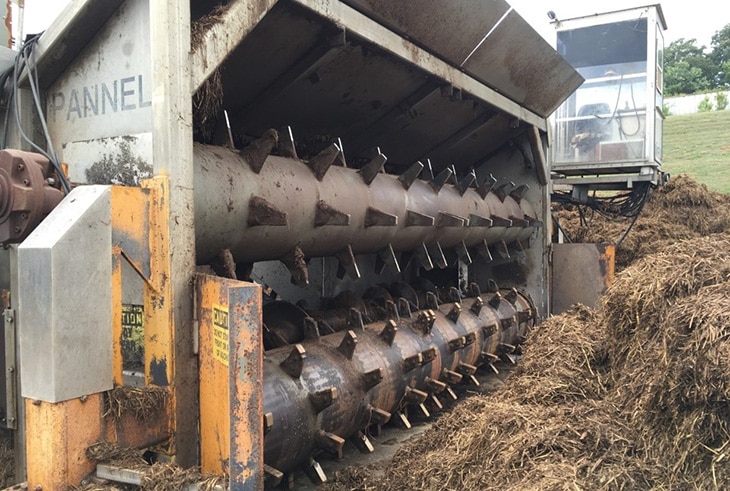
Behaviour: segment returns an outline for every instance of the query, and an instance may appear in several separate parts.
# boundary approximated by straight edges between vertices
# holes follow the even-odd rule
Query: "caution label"
[[[214,305],[212,309],[213,329],[213,357],[228,367],[229,351],[229,313],[227,308],[219,305]]]
[[[122,347],[122,355],[124,362],[124,368],[132,368],[143,365],[144,359],[144,308],[142,305],[128,304],[122,304],[122,317],[121,321],[122,327],[122,337],[121,341]]]

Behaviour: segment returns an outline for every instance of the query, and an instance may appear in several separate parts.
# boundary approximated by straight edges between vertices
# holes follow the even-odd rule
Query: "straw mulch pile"
[[[596,311],[580,306],[545,321],[532,332],[524,349],[522,363],[505,387],[497,393],[471,397],[440,418],[421,438],[404,446],[385,469],[345,470],[328,487],[332,490],[420,489],[427,490],[584,490],[588,489],[717,490],[730,488],[730,233],[679,242],[640,260],[622,272]]]
[[[624,409],[627,420],[641,431],[647,452],[667,462],[667,483],[675,487],[688,487],[692,489],[722,489],[730,486],[730,233],[677,244],[636,264],[620,275],[606,297],[602,307],[605,328],[609,331],[610,353],[616,367],[612,374],[616,387],[611,400]]]
[[[553,317],[532,333],[527,343],[522,346],[523,358],[518,369],[519,377],[512,377],[504,390],[521,403],[557,404],[562,403],[571,403],[577,400],[597,400],[603,398],[607,390],[607,368],[608,362],[606,345],[596,345],[596,340],[604,335],[600,328],[596,313],[588,307],[578,305],[565,315]]]
[[[709,191],[705,185],[698,183],[686,175],[679,175],[653,192],[631,231],[616,252],[616,265],[617,271],[624,269],[638,259],[658,251],[679,240],[696,238],[730,229],[730,196]],[[586,215],[586,224],[581,224],[577,210],[573,206],[558,210],[554,210],[553,214],[573,242],[588,243],[606,242],[611,243],[617,242],[629,225],[629,220],[612,221],[596,213]]]

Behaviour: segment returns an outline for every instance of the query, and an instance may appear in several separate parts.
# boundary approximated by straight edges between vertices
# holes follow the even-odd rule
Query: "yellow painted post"
[[[145,313],[145,369],[146,383],[161,386],[169,386],[174,377],[173,328],[173,318],[171,268],[168,216],[169,212],[169,183],[166,177],[158,177],[143,182],[143,186],[151,191],[149,214],[149,242],[151,275],[145,289],[144,309]],[[174,396],[170,401],[174,406]]]
[[[163,262],[164,272],[152,306],[156,311],[151,314],[160,319],[156,327],[159,338],[147,365],[151,381],[157,384],[168,383],[171,388],[171,449],[178,463],[184,466],[195,466],[198,462],[198,378],[197,358],[193,350],[193,288],[192,281],[196,265],[195,249],[193,135],[190,65],[190,0],[157,0],[148,2],[150,15],[150,39],[152,63],[152,162],[155,175],[166,175],[169,180],[163,198],[155,204],[166,211],[160,215],[155,228],[165,234],[164,244],[156,244],[157,251],[153,248],[153,256],[163,248],[167,251]]]
[[[230,475],[230,490],[259,489],[263,488],[263,397],[262,393],[263,361],[261,334],[262,316],[262,293],[259,285],[216,277],[201,275],[196,278],[199,322],[201,464],[203,472]]]
[[[123,385],[123,372],[122,339],[123,335],[122,328],[122,263],[123,259],[119,246],[113,245],[113,260],[112,273],[112,295],[113,325],[111,326],[113,334],[112,336],[113,348],[113,369],[114,385]]]

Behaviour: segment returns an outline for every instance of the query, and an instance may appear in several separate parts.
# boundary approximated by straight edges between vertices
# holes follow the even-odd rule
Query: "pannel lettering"
[[[120,79],[53,93],[50,95],[48,104],[51,120],[71,121],[121,112],[131,111],[151,106],[151,101],[146,91],[145,78],[141,75],[125,77]]]

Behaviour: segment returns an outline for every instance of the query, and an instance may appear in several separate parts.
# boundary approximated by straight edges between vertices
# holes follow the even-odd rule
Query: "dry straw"
[[[730,196],[709,191],[705,185],[698,183],[685,175],[678,175],[653,193],[633,228],[617,251],[616,258],[617,270],[622,270],[642,257],[662,250],[666,247],[681,240],[698,238],[730,229]],[[629,221],[611,221],[596,213],[587,217],[587,226],[581,223],[577,211],[572,207],[553,211],[573,242],[616,242],[628,226]]]

